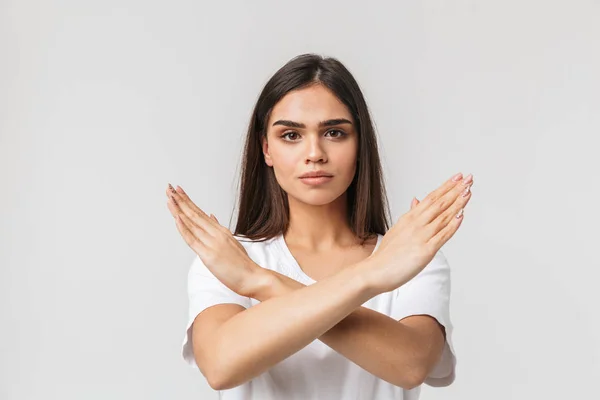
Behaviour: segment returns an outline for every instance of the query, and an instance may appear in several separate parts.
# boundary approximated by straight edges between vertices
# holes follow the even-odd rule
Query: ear
[[[266,164],[270,167],[274,166],[273,165],[273,163],[269,153],[268,142],[266,136],[263,136],[262,139],[262,149]]]

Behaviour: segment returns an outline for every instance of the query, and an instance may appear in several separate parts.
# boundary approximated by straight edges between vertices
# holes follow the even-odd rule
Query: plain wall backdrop
[[[451,311],[458,362],[456,383],[444,389],[423,387],[422,399],[589,399],[597,395],[600,375],[599,205],[600,55],[600,1],[428,1],[418,2],[134,1],[49,1],[1,0],[0,5],[0,224],[0,398],[14,400],[55,399],[217,399],[201,374],[185,365],[180,354],[187,315],[186,277],[194,255],[178,233],[166,204],[166,184],[180,184],[197,204],[232,229],[242,145],[252,108],[267,78],[292,57],[309,52],[336,57],[345,64],[359,82],[375,120],[394,220],[407,211],[413,195],[421,199],[457,171],[474,174],[473,194],[460,230],[443,248],[453,270]]]

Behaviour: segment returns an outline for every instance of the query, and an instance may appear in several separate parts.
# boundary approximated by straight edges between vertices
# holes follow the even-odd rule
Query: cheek
[[[334,161],[335,166],[339,173],[343,173],[348,175],[353,176],[356,168],[357,156],[357,151],[356,147],[351,145],[332,154],[330,161]]]
[[[274,169],[279,180],[280,179],[287,179],[296,172],[296,167],[298,163],[298,155],[291,149],[289,149],[282,145],[278,144],[273,146],[270,150],[270,153],[273,164]]]

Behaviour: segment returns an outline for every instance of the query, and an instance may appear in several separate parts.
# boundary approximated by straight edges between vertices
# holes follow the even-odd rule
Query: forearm
[[[420,338],[410,328],[383,314],[365,307],[359,306],[342,320],[318,338],[330,347],[372,374],[386,381],[401,387],[408,388],[418,385],[421,381],[423,376],[424,355],[419,350]],[[269,284],[262,287],[251,296],[260,301],[265,301],[274,297],[282,296],[307,286],[286,276],[270,270],[265,270],[273,276]]]
[[[281,295],[272,297],[232,317],[220,327],[216,335],[217,340],[214,352],[218,361],[214,368],[215,378],[219,387],[225,389],[237,386],[261,374],[274,365],[300,350],[325,333],[359,306],[377,294],[374,290],[367,285],[359,272],[362,264],[357,264],[312,285],[293,290]]]

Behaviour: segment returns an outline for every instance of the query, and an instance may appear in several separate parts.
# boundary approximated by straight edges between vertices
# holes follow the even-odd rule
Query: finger
[[[194,203],[191,200],[185,191],[178,185],[176,189],[173,189],[173,193],[179,196],[184,202],[188,204],[190,208],[208,220],[209,216]]]
[[[414,209],[414,213],[417,218],[424,212],[433,204],[446,193],[451,190],[458,185],[462,178],[462,174],[459,173],[446,181],[437,189],[427,195]]]
[[[234,240],[235,245],[239,248],[245,252],[247,252],[246,251],[242,244],[232,235],[232,236]],[[217,223],[219,223],[216,217],[211,212],[210,217],[210,218],[214,219]],[[227,230],[229,233],[231,232],[227,229]]]
[[[448,191],[438,198],[425,210],[422,211],[419,220],[424,224],[428,224],[435,220],[440,215],[455,203],[465,189],[473,185],[473,179],[471,174],[468,177],[462,180]]]
[[[466,188],[458,197],[450,207],[442,213],[429,224],[424,228],[428,231],[429,237],[436,235],[441,230],[445,228],[457,215],[461,214],[471,198],[472,192],[469,184]]]
[[[167,206],[170,212],[175,220],[181,211],[175,202],[171,197],[168,197],[167,204]]]
[[[456,217],[451,218],[451,221],[442,229],[427,242],[427,245],[431,246],[434,251],[437,252],[456,232],[462,223],[464,219],[464,212],[461,211]]]
[[[204,245],[208,247],[213,247],[213,241],[214,237],[208,233],[203,228],[199,226],[191,219],[184,214],[179,215],[179,217],[183,222],[189,231]]]
[[[218,228],[222,228],[222,227],[217,220],[215,225],[214,223],[213,225],[213,220],[201,209],[194,203],[192,201],[184,190],[178,185],[176,189],[175,193],[179,194],[186,204],[188,204],[192,210],[196,211],[201,217],[205,218],[207,222],[212,224],[214,227]]]
[[[178,214],[175,219],[177,228],[180,234],[191,249],[202,258],[202,255],[206,254],[207,248],[202,242],[197,239],[185,224]]]
[[[418,198],[417,200],[416,197],[414,197],[411,203],[410,209],[412,210],[415,207],[419,204]]]
[[[179,206],[175,200],[171,197],[169,197],[168,202],[168,207],[175,219],[181,218],[183,222],[187,227],[189,231],[197,237],[203,239],[203,242],[206,242],[207,238],[203,235],[207,235],[203,229],[201,233],[197,231],[202,229],[202,228],[195,223],[188,217],[182,212]]]
[[[187,195],[183,195],[177,191],[170,185],[167,191],[167,195],[173,199],[183,213],[197,225],[210,234],[214,236],[218,233],[214,224],[206,214],[190,200]]]
[[[222,226],[216,217],[212,214],[208,215],[191,201],[191,200],[185,191],[178,185],[175,191],[175,194],[180,196],[184,203],[190,207],[190,209],[196,211],[199,216],[204,219],[216,229],[215,230],[208,228],[204,225],[202,225],[210,234],[214,236],[219,232],[216,231],[221,231],[222,233],[229,234],[231,233],[227,227]],[[195,218],[192,219],[197,222]]]
[[[166,193],[167,197],[172,197],[176,199],[180,203],[187,203],[190,208],[191,209],[201,215],[208,217],[199,207],[195,205],[183,190],[178,186],[181,191],[177,191],[171,184],[169,184]]]

